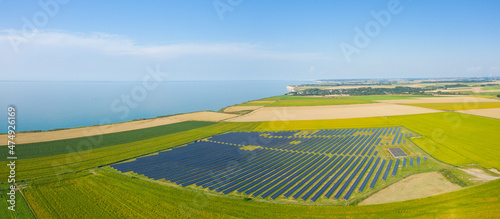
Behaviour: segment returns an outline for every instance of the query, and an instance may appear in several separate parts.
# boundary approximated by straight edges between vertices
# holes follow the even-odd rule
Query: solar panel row
[[[373,189],[376,184],[377,181],[385,165],[386,161],[387,160],[383,160],[373,180],[372,181],[371,185],[370,186],[371,189]]]
[[[391,160],[390,159],[386,169],[382,179],[385,181],[387,178],[389,172],[391,168],[392,163],[393,161]]]
[[[354,191],[357,186],[364,176],[366,172],[371,165],[373,161],[374,157],[371,157],[367,165],[365,165],[365,166],[347,193],[344,197],[345,200],[348,200],[351,195]],[[364,160],[368,159],[367,158],[366,156]],[[354,173],[353,176],[355,175]]]
[[[400,159],[397,159],[392,173],[392,176],[395,176],[397,172],[400,161]]]
[[[362,184],[359,188],[359,190],[361,193],[364,189],[369,180],[373,174],[381,158],[379,157],[377,157],[377,158],[369,173],[368,174],[365,178],[365,179]]]

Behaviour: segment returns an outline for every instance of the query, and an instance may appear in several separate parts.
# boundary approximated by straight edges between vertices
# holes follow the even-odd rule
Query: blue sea
[[[96,125],[106,123],[114,123],[143,118],[152,118],[160,116],[207,110],[216,111],[224,107],[251,100],[263,98],[287,93],[286,85],[311,83],[306,81],[166,81],[155,84],[145,84],[141,81],[136,82],[0,82],[2,90],[0,98],[1,109],[6,113],[0,113],[0,124],[4,124],[0,129],[1,133],[7,133],[7,106],[15,105],[17,111],[16,118],[16,131],[46,130]]]

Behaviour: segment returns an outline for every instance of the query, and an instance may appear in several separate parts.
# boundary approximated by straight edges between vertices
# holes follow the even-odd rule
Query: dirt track
[[[491,176],[487,174],[483,171],[479,169],[466,169],[458,168],[461,170],[471,175],[476,177],[477,178],[482,181],[490,181],[495,180],[500,178],[500,177],[497,177]]]
[[[226,121],[237,122],[266,121],[278,121],[301,120],[315,120],[334,119],[357,118],[384,116],[403,115],[442,112],[441,111],[432,109],[403,105],[380,103],[372,103],[368,104],[337,105],[321,106],[309,106],[287,107],[267,107],[261,108],[243,116],[232,118]]]
[[[49,141],[81,137],[127,131],[140,129],[164,125],[186,121],[196,120],[199,121],[219,121],[236,116],[236,115],[212,112],[205,111],[203,112],[199,112],[177,115],[167,117],[150,119],[105,125],[76,128],[62,130],[41,132],[29,133],[17,133],[16,138],[16,144],[21,144],[28,143]],[[0,135],[0,145],[6,145],[7,141],[7,135]]]

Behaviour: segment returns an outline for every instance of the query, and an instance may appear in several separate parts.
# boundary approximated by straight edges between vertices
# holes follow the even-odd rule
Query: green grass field
[[[92,174],[87,171],[68,175],[61,181],[35,181],[30,188],[25,189],[25,194],[38,218],[107,218],[111,215],[120,218],[134,218],[138,217],[151,218],[257,218],[304,218],[319,217],[323,218],[340,217],[366,217],[389,218],[414,217],[456,217],[477,218],[494,217],[500,214],[500,180],[446,194],[426,198],[395,203],[367,206],[329,206],[307,205],[288,205],[259,202],[251,200],[247,201],[241,198],[232,198],[209,195],[184,189],[179,189],[153,183],[103,170]]]
[[[409,104],[405,104],[408,105],[433,109],[444,110],[448,110],[453,111],[462,110],[479,109],[496,108],[500,108],[500,102],[472,102],[468,103],[429,103]]]
[[[328,99],[327,97],[317,96],[295,96],[287,95],[283,95],[281,96],[277,96],[273,98],[279,98],[274,100],[305,100],[324,99]]]
[[[500,86],[490,86],[482,88],[482,90],[500,90]]]
[[[456,165],[465,165],[475,163],[487,168],[492,168],[500,169],[500,143],[500,136],[499,134],[500,120],[457,113],[446,112],[442,113],[436,113],[389,117],[390,120],[420,134],[426,137],[413,139],[412,141],[422,148],[428,153],[438,159],[445,162]]]
[[[266,106],[274,103],[275,101],[270,100],[262,101],[258,100],[260,101],[253,101],[242,103],[235,106]]]
[[[202,127],[215,124],[215,122],[192,121],[183,122],[177,123],[154,127],[136,130],[100,135],[53,141],[16,145],[16,153],[19,154],[19,159],[26,159],[49,156],[71,153],[75,152],[101,148],[110,146],[123,144],[157,137]],[[0,150],[0,161],[6,161],[8,156],[8,150]]]
[[[249,131],[255,129],[260,123],[219,123],[212,125],[181,132],[129,143],[111,146],[71,153],[44,157],[20,160],[16,170],[16,180],[26,180],[41,177],[54,176],[69,172],[73,172],[104,165],[146,154],[155,152],[188,143],[198,139],[205,138],[213,135],[230,131]],[[0,169],[0,175],[8,175],[7,168]],[[2,161],[0,165],[5,166],[8,161]]]
[[[30,218],[35,218],[33,214],[31,212],[26,202],[22,196],[19,192],[20,191],[16,191],[15,207],[15,211],[12,211],[7,209],[10,205],[6,200],[10,199],[9,198],[7,194],[10,190],[9,189],[10,184],[0,184],[0,218],[17,218],[21,219]]]

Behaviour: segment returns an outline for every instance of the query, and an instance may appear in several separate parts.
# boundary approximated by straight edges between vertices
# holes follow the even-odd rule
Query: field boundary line
[[[33,211],[31,206],[27,199],[25,198],[23,192],[21,191],[23,190],[19,188],[19,192],[21,195],[21,196],[25,202],[27,204],[28,208],[35,219],[36,218],[37,218]]]

